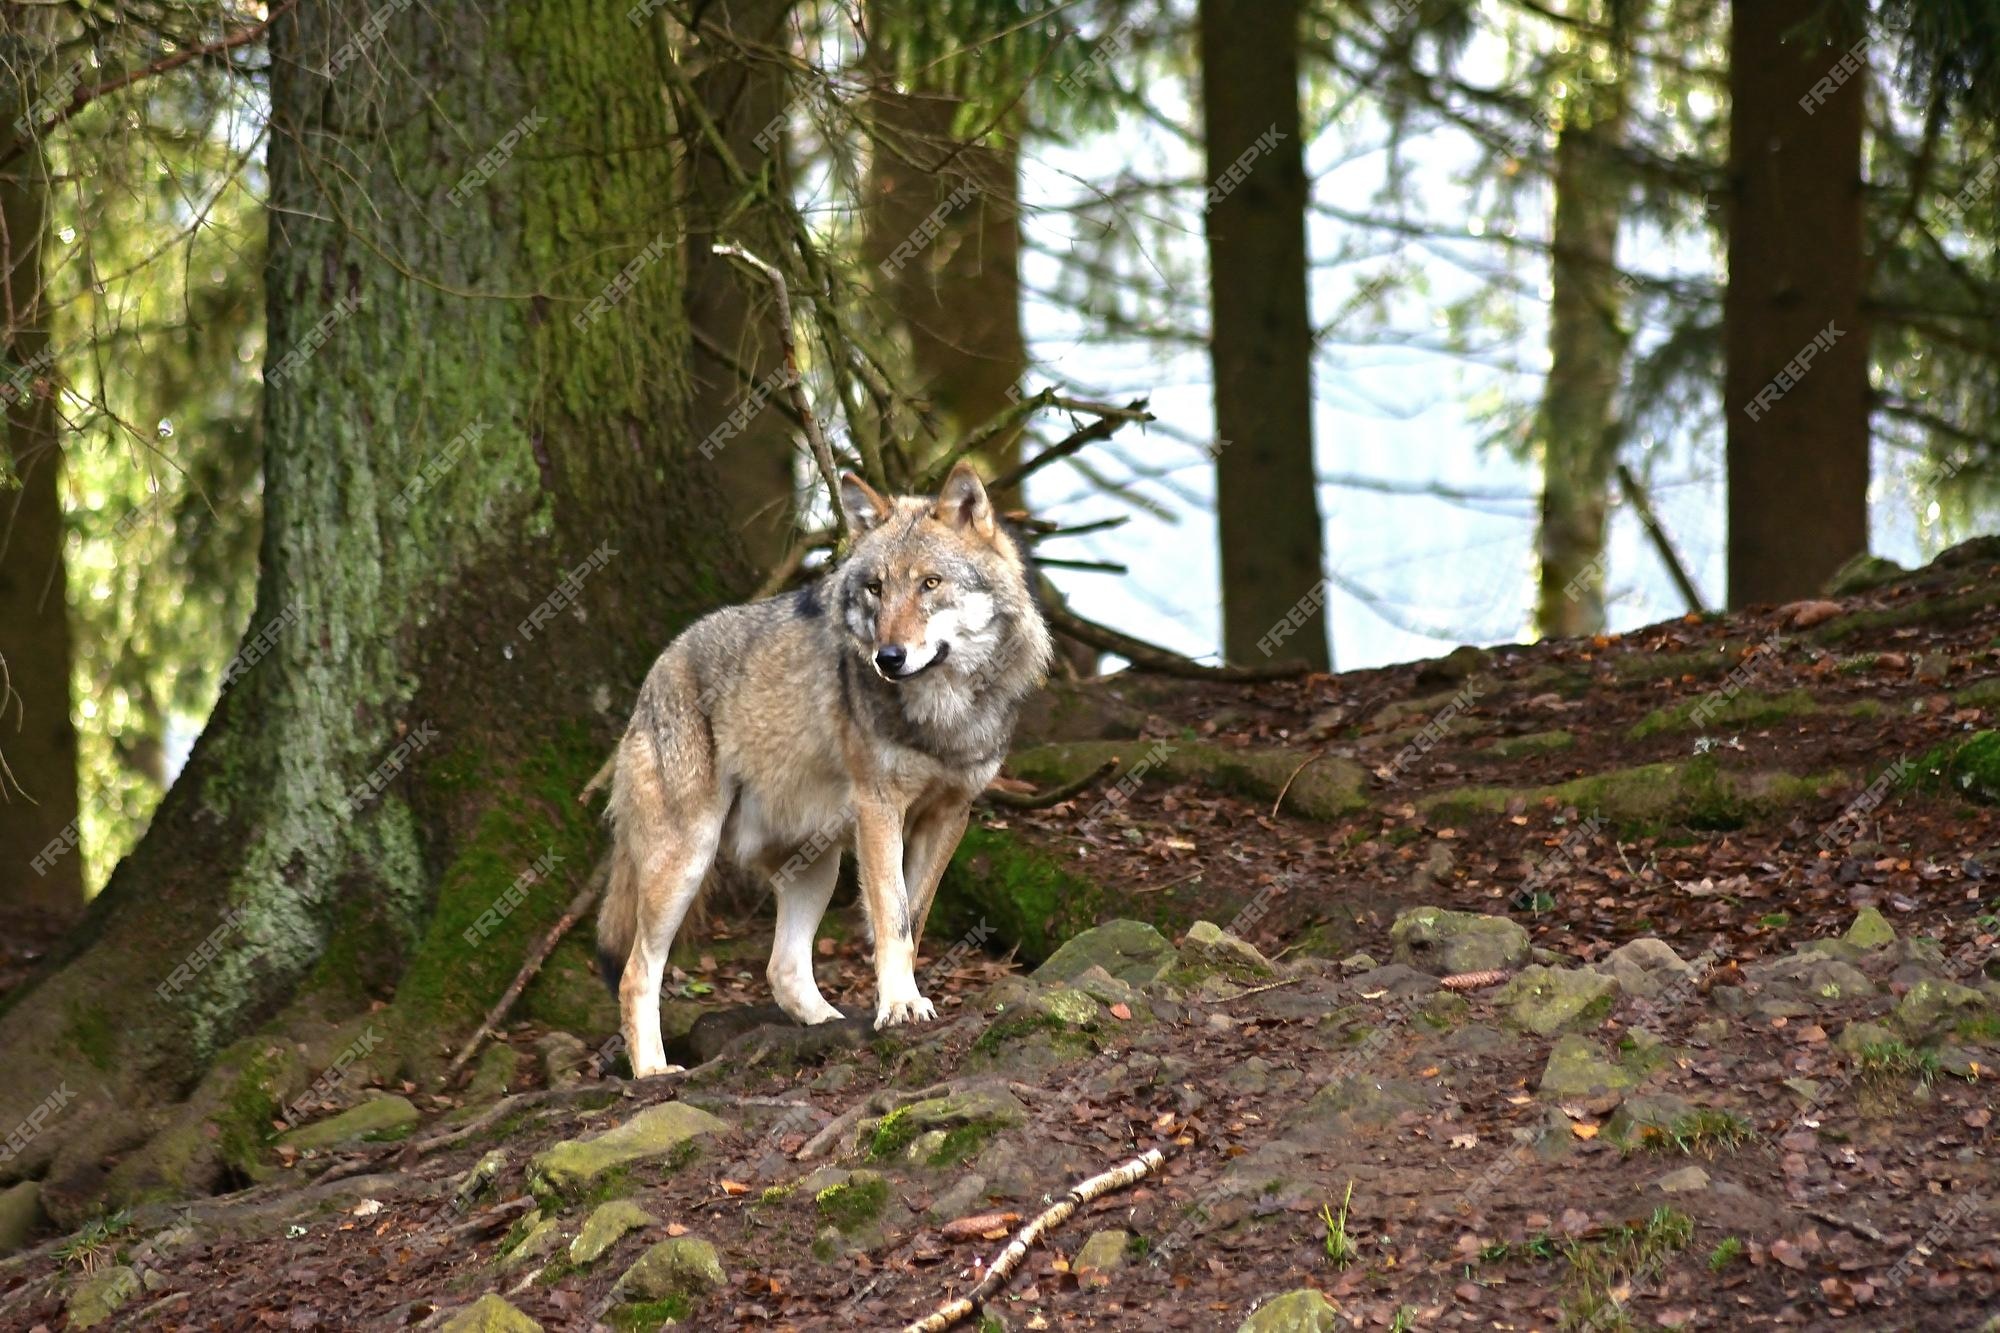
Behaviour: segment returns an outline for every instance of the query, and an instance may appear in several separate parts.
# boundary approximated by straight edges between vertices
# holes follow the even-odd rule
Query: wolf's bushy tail
[[[636,867],[615,834],[608,882],[596,925],[596,952],[599,971],[614,999],[618,998],[621,978],[636,935],[639,900],[639,885]]]

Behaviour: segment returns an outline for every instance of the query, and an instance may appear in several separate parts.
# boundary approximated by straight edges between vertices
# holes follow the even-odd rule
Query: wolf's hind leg
[[[660,992],[671,943],[701,888],[715,853],[722,823],[721,812],[708,811],[689,818],[657,843],[638,852],[639,900],[637,928],[619,987],[621,1019],[634,1078],[643,1078],[676,1071],[666,1061],[660,1027]]]
[[[837,847],[825,850],[812,863],[794,869],[789,863],[771,878],[777,905],[776,929],[766,976],[777,1004],[799,1023],[810,1025],[844,1018],[844,1014],[825,1000],[817,987],[813,969],[813,952],[817,928],[836,888],[841,853]]]

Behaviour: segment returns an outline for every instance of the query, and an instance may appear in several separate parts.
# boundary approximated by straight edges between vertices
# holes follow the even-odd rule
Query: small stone
[[[489,1102],[505,1095],[511,1082],[518,1072],[519,1056],[513,1047],[504,1041],[496,1041],[482,1052],[473,1076],[467,1087],[465,1098],[468,1103]]]
[[[1665,1133],[1677,1122],[1693,1114],[1695,1106],[1684,1098],[1670,1094],[1652,1094],[1628,1097],[1605,1125],[1605,1136],[1609,1141],[1634,1147],[1641,1146],[1649,1136],[1648,1132]]]
[[[1701,1166],[1692,1164],[1662,1176],[1654,1182],[1655,1187],[1665,1194],[1676,1194],[1702,1191],[1709,1187],[1710,1179],[1708,1174]]]
[[[1333,1333],[1338,1326],[1338,1313],[1335,1306],[1318,1291],[1307,1288],[1285,1294],[1263,1304],[1238,1326],[1237,1333]]]
[[[577,1081],[583,1068],[589,1059],[589,1049],[585,1042],[572,1034],[553,1030],[537,1040],[535,1046],[541,1067],[545,1084],[550,1087],[560,1087]]]
[[[1848,942],[1864,950],[1886,947],[1894,943],[1897,938],[1895,930],[1877,908],[1870,906],[1861,909],[1843,938]]]
[[[727,1278],[715,1247],[707,1241],[690,1236],[670,1239],[652,1246],[617,1281],[613,1290],[626,1299],[639,1301],[664,1300],[673,1296],[699,1296],[724,1286]]]
[[[1427,907],[1412,908],[1398,916],[1391,929],[1394,962],[1439,975],[1517,968],[1529,959],[1530,942],[1526,930],[1517,923],[1506,918]]]
[[[1081,1278],[1093,1275],[1105,1276],[1123,1266],[1126,1259],[1131,1238],[1125,1230],[1109,1229],[1093,1233],[1078,1250],[1070,1265],[1072,1273]]]
[[[78,1284],[70,1296],[66,1307],[71,1329],[89,1328],[105,1322],[142,1290],[142,1283],[137,1272],[129,1266],[114,1266],[87,1277]]]
[[[1897,1035],[1885,1025],[1863,1020],[1848,1022],[1835,1041],[1836,1048],[1850,1054],[1856,1054],[1866,1047],[1882,1045],[1898,1041]]]
[[[580,1266],[586,1266],[594,1262],[629,1232],[657,1224],[658,1218],[628,1199],[615,1199],[600,1205],[592,1211],[568,1249],[569,1261]]]
[[[526,1234],[502,1259],[501,1268],[506,1269],[520,1267],[544,1257],[551,1252],[560,1241],[561,1223],[557,1217],[542,1217],[534,1223]]]
[[[419,1112],[409,1100],[401,1096],[390,1095],[373,1098],[336,1115],[281,1135],[277,1142],[300,1150],[321,1149],[347,1143],[390,1138],[414,1126],[420,1118]]]
[[[1977,1013],[1987,1007],[1987,998],[1978,991],[1954,982],[1933,978],[1920,979],[1902,998],[1893,1014],[1893,1021],[1906,1032],[1916,1036],[1932,1035],[1958,1019]]]
[[[441,1333],[541,1333],[542,1326],[496,1293],[488,1293],[440,1325]]]
[[[1350,976],[1374,970],[1381,965],[1372,956],[1364,952],[1358,952],[1340,960],[1339,966],[1342,973]]]
[[[1508,1021],[1517,1028],[1545,1037],[1570,1028],[1595,1028],[1608,1014],[1619,993],[1619,983],[1614,977],[1586,968],[1553,969],[1537,965],[1526,968],[1500,991],[1495,1002],[1506,1009]]]

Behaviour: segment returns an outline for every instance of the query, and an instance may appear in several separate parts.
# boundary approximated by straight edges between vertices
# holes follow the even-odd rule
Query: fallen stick
[[[469,1061],[486,1038],[500,1023],[558,943],[588,910],[608,880],[609,861],[607,857],[600,860],[585,887],[574,896],[558,920],[528,957],[512,982],[446,1069],[443,1082],[447,1087]]]
[[[1029,811],[1045,809],[1070,799],[1103,781],[1116,772],[1120,765],[1119,758],[1113,757],[1080,778],[1054,788],[1031,794],[1020,794],[990,786],[979,797],[992,804],[1012,809]]]
[[[901,1333],[941,1333],[968,1316],[1003,1287],[1037,1241],[1069,1218],[1079,1207],[1103,1195],[1132,1184],[1159,1168],[1165,1160],[1164,1150],[1155,1148],[1123,1165],[1090,1178],[1073,1187],[1066,1196],[1023,1227],[991,1263],[978,1283],[964,1296],[944,1304],[931,1315],[907,1326]]]

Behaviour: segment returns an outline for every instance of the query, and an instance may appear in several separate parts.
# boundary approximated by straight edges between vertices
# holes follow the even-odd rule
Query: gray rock
[[[1180,966],[1192,972],[1218,974],[1239,981],[1265,980],[1275,974],[1273,966],[1255,947],[1207,921],[1196,921],[1186,931],[1179,949]]]
[[[1177,956],[1172,944],[1152,926],[1138,921],[1114,920],[1086,931],[1065,942],[1033,974],[1038,981],[1071,981],[1092,967],[1102,967],[1109,975],[1136,987],[1158,979],[1172,965]]]
[[[1405,1112],[1422,1109],[1429,1102],[1425,1089],[1408,1081],[1356,1075],[1337,1079],[1319,1089],[1307,1103],[1304,1112],[1308,1118],[1345,1132],[1386,1125]]]
[[[482,1052],[473,1076],[468,1085],[465,1098],[468,1103],[490,1102],[506,1094],[509,1084],[519,1071],[519,1055],[511,1045],[503,1041],[495,1041]]]
[[[1080,1278],[1106,1275],[1124,1266],[1131,1237],[1126,1231],[1113,1229],[1094,1232],[1078,1250],[1070,1265],[1071,1272]]]
[[[1861,909],[1843,938],[1849,943],[1865,950],[1887,947],[1896,941],[1897,935],[1892,926],[1877,908],[1870,906]]]
[[[1893,1014],[1893,1022],[1907,1033],[1919,1037],[1937,1034],[1947,1030],[1960,1020],[1978,1015],[1989,1007],[1987,997],[1977,990],[1951,981],[1934,978],[1924,978],[1916,983],[1900,1000]]]
[[[561,1220],[556,1217],[542,1217],[534,1223],[517,1244],[501,1260],[502,1270],[521,1267],[539,1260],[551,1253],[561,1241]]]
[[[1662,940],[1648,937],[1630,941],[1608,954],[1600,967],[1616,979],[1623,992],[1648,999],[1656,998],[1671,988],[1692,978],[1695,970]]]
[[[535,1046],[546,1085],[550,1087],[564,1086],[577,1081],[581,1071],[590,1057],[589,1047],[581,1039],[567,1032],[553,1031],[536,1040]]]
[[[531,1160],[529,1174],[531,1187],[539,1194],[570,1195],[587,1186],[602,1173],[613,1168],[666,1157],[699,1136],[729,1134],[731,1126],[713,1115],[685,1103],[671,1102],[650,1106],[619,1126],[586,1139],[560,1141]]]
[[[1699,1165],[1689,1165],[1664,1175],[1653,1182],[1655,1188],[1667,1195],[1704,1191],[1709,1187],[1710,1179],[1708,1173]]]
[[[1355,992],[1363,997],[1378,998],[1384,994],[1392,998],[1403,998],[1431,993],[1439,989],[1436,978],[1430,974],[1399,964],[1391,964],[1354,977],[1350,983]]]
[[[1375,970],[1381,965],[1370,955],[1364,952],[1358,952],[1340,960],[1339,967],[1342,973],[1350,976]]]
[[[1528,961],[1530,945],[1528,934],[1519,924],[1505,918],[1421,906],[1402,913],[1391,927],[1392,961],[1437,975],[1517,968]]]

